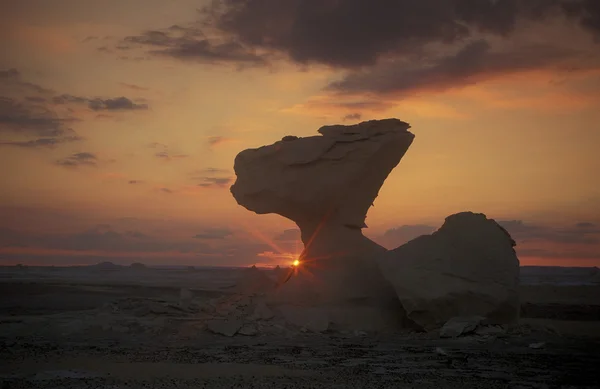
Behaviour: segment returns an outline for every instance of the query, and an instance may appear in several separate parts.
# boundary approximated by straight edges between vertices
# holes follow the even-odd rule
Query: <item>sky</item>
[[[517,242],[517,252],[523,265],[600,266],[600,51],[600,2],[596,0],[226,0],[195,0],[2,0],[0,8],[0,264],[79,265],[101,262],[224,266],[285,264],[302,249],[294,223],[277,215],[256,215],[237,204],[228,189],[234,181],[233,160],[241,150],[271,144],[286,135],[309,136],[326,124],[353,124],[366,120],[395,117],[409,123],[416,138],[403,160],[388,178],[367,217],[366,235],[389,249],[438,228],[449,214],[470,210],[483,213],[504,225]]]

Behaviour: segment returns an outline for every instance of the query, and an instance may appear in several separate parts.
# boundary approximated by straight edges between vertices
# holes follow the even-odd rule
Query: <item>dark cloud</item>
[[[9,69],[0,69],[0,84],[6,88],[10,87],[17,88],[21,88],[26,90],[30,92],[34,92],[42,94],[51,94],[55,92],[51,89],[46,88],[34,83],[23,80],[21,74],[18,70],[14,68]]]
[[[57,114],[52,111],[45,106],[19,101],[15,99],[6,97],[0,97],[0,133],[13,132],[25,135],[32,135],[46,137],[56,137],[64,135],[70,131],[66,125],[77,120],[73,118],[59,118]]]
[[[120,48],[126,50],[138,47],[142,47],[147,49],[149,53],[178,59],[208,63],[234,63],[246,66],[261,66],[267,63],[266,57],[257,53],[255,49],[247,47],[235,40],[227,39],[212,40],[205,37],[203,33],[197,28],[192,26],[183,27],[178,25],[176,29],[172,27],[165,30],[151,30],[136,36],[129,36],[124,38],[125,45],[121,44]]]
[[[20,101],[16,99],[7,97],[0,97],[0,135],[9,136],[11,139],[0,140],[0,146],[11,146],[23,148],[44,148],[53,147],[62,143],[78,141],[82,140],[69,125],[78,121],[75,117],[60,117],[53,111],[42,103],[42,101],[27,99]]]
[[[564,251],[551,250],[539,248],[521,248],[517,250],[519,256],[526,257],[531,257],[565,259],[600,259],[600,249],[583,251],[570,251],[568,250]]]
[[[441,90],[479,81],[484,77],[513,72],[565,66],[584,61],[594,48],[583,51],[560,49],[555,40],[536,39],[537,47],[523,42],[516,36],[518,23],[540,22],[576,25],[600,38],[600,4],[595,0],[383,0],[375,2],[366,0],[328,0],[318,1],[296,0],[215,0],[202,10],[198,22],[188,25],[176,25],[163,30],[152,30],[123,39],[128,48],[142,47],[153,53],[184,60],[193,59],[201,62],[268,65],[279,59],[286,59],[302,66],[315,63],[348,70],[348,74],[341,80],[331,83],[327,89],[338,94],[365,93],[405,93],[421,89]],[[360,112],[360,108],[347,107],[350,113]],[[488,42],[503,42],[493,49]],[[600,67],[597,62],[583,66]],[[459,52],[445,55],[451,48]],[[221,141],[215,137],[215,145]]]
[[[23,148],[28,148],[53,147],[63,143],[65,143],[84,140],[82,137],[76,136],[66,136],[68,137],[54,138],[39,138],[34,140],[26,141],[0,141],[0,146],[11,146]]]
[[[0,146],[11,146],[25,148],[48,148],[64,143],[82,140],[69,125],[81,121],[72,115],[73,111],[68,104],[84,104],[94,111],[115,111],[148,109],[148,105],[136,103],[126,97],[108,98],[91,98],[66,94],[57,95],[53,90],[25,81],[17,69],[12,68],[7,70],[0,70],[0,88],[9,95],[0,97],[0,134],[9,136],[9,139],[0,139]],[[60,162],[65,162],[65,166],[71,166],[78,163],[67,159]],[[59,109],[59,105],[67,105],[66,110]]]
[[[566,15],[577,20],[583,28],[588,30],[595,35],[597,39],[600,38],[600,3],[596,0],[577,0],[575,1],[562,1],[561,3],[562,8]]]
[[[234,180],[230,175],[231,173],[229,170],[220,168],[209,167],[207,168],[193,171],[190,175],[190,178],[195,181],[200,181],[199,186],[208,188],[209,187],[217,187],[221,188],[226,187]]]
[[[91,166],[97,166],[98,159],[96,155],[92,153],[86,152],[82,152],[76,153],[68,157],[56,161],[57,165],[68,167]]]
[[[232,235],[232,231],[226,228],[220,228],[222,229],[214,228],[209,228],[207,229],[206,229],[200,233],[195,235],[194,238],[197,239],[211,240],[212,239],[224,239]]]
[[[280,234],[274,237],[274,240],[279,241],[287,241],[285,242],[293,241],[291,242],[299,241],[301,238],[301,234],[299,229],[289,229],[285,230]]]
[[[144,110],[148,109],[148,104],[136,104],[131,100],[125,97],[120,97],[116,98],[103,99],[97,98],[89,101],[88,106],[92,109],[97,111],[100,110],[116,111],[123,110]]]
[[[144,110],[148,109],[148,104],[138,104],[126,97],[109,98],[105,99],[99,98],[91,98],[66,94],[63,94],[58,96],[53,97],[52,102],[56,104],[66,104],[70,103],[75,104],[87,104],[89,108],[95,111],[112,111],[135,110]]]
[[[541,241],[565,244],[574,244],[595,245],[600,244],[600,229],[591,223],[579,223],[571,227],[552,227],[537,225],[527,224],[519,220],[511,220],[509,221],[498,221],[498,223],[506,229],[517,242],[524,242]]]
[[[594,0],[496,0],[492,1],[470,0],[383,0],[375,2],[364,0],[334,0],[312,1],[294,0],[282,2],[277,0],[217,0],[203,11],[210,26],[217,29],[230,38],[250,47],[258,47],[285,53],[295,62],[304,63],[316,62],[337,67],[354,68],[374,65],[382,56],[413,54],[428,43],[454,43],[481,33],[507,36],[513,31],[518,20],[542,20],[561,13],[597,32],[599,16],[598,2]]]
[[[230,170],[226,169],[211,167],[209,167],[204,169],[196,170],[193,174],[202,176],[207,175],[230,174]]]
[[[366,70],[350,73],[341,80],[330,83],[326,89],[334,92],[351,93],[373,92],[378,94],[395,93],[401,94],[426,89],[441,91],[457,86],[462,86],[478,82],[484,77],[489,77],[508,73],[549,68],[559,68],[566,69],[574,64],[575,59],[580,66],[586,66],[585,61],[589,54],[574,50],[562,49],[549,45],[514,47],[509,51],[494,51],[489,43],[483,39],[467,44],[454,54],[428,61],[428,65],[418,61],[413,64],[402,61],[388,61]],[[588,66],[593,67],[599,64],[590,62]]]

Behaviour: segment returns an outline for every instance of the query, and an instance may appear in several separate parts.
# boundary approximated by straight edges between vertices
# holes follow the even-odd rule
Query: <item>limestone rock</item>
[[[238,334],[246,336],[254,336],[258,334],[258,330],[256,326],[252,324],[249,323],[244,325],[239,329]]]
[[[448,320],[440,330],[440,337],[445,338],[452,338],[475,331],[479,325],[485,318],[480,316],[470,316],[468,317],[456,317]]]
[[[400,161],[413,141],[414,135],[408,131],[409,125],[397,119],[386,119],[365,122],[349,126],[324,126],[319,129],[320,136],[298,138],[288,137],[271,145],[242,151],[236,157],[234,167],[237,178],[230,190],[239,204],[259,214],[276,213],[294,221],[301,230],[301,238],[305,246],[300,258],[301,264],[290,277],[283,278],[269,301],[274,304],[296,303],[317,305],[353,301],[368,306],[390,306],[396,298],[394,291],[384,278],[374,258],[387,251],[364,236],[361,231],[365,224],[366,215],[387,176]]]
[[[397,119],[370,121],[350,126],[324,126],[317,131],[322,135],[275,142],[271,145],[242,151],[235,158],[234,168],[237,178],[231,189],[233,196],[240,205],[259,214],[276,213],[295,221],[302,229],[302,238],[305,243],[323,219],[327,217],[327,222],[356,229],[363,228],[366,214],[388,174],[399,162],[412,142],[414,135],[407,131],[410,125]]]
[[[222,335],[230,337],[234,336],[242,327],[244,323],[240,320],[234,319],[214,319],[206,322],[206,328],[211,332]]]
[[[423,328],[428,330],[440,327],[453,317],[468,316],[484,316],[488,324],[512,324],[518,320],[520,307],[518,297],[519,261],[513,248],[515,243],[507,232],[493,220],[487,219],[485,215],[468,212],[448,216],[443,226],[431,235],[424,235],[382,255],[378,260],[384,275],[393,286],[409,318]]]
[[[285,305],[280,307],[280,311],[287,323],[305,330],[318,333],[327,331],[329,327],[330,322],[327,310],[322,308],[299,306]]]

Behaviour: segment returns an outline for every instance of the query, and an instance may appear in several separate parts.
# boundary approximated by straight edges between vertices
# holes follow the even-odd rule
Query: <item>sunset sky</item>
[[[522,265],[600,266],[600,0],[210,0],[5,0],[0,5],[0,263],[49,265],[86,264],[101,262],[194,265],[271,265],[290,261],[282,254],[301,250],[294,224],[278,215],[257,215],[237,205],[228,188],[234,182],[233,161],[239,151],[275,142],[285,135],[309,136],[325,124],[351,124],[366,120],[394,117],[410,123],[416,138],[408,152],[387,180],[368,215],[365,234],[390,249],[439,227],[447,215],[466,210],[481,212],[501,222],[515,238]]]

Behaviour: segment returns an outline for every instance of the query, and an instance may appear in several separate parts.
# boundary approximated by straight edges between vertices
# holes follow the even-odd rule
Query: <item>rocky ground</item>
[[[381,334],[362,332],[341,332],[312,325],[290,324],[277,312],[265,307],[260,294],[242,295],[232,288],[213,289],[115,285],[91,285],[73,281],[36,282],[11,279],[0,284],[0,381],[3,388],[320,388],[595,388],[600,388],[600,343],[599,290],[598,286],[576,287],[523,287],[522,321],[518,326],[508,329],[479,325],[454,338],[440,338],[440,332]]]

